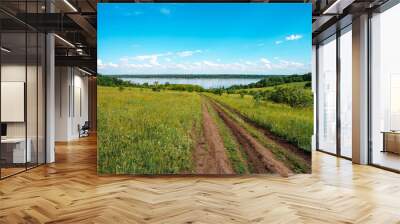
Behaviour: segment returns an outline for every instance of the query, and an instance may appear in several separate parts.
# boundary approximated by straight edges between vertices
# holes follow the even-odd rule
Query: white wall
[[[25,82],[26,68],[24,63],[24,65],[14,64],[3,64],[1,67],[1,81],[14,81]],[[10,137],[25,137],[25,122],[11,122],[7,123],[7,136]],[[3,110],[7,110],[7,108],[0,108]]]
[[[1,65],[2,82],[24,82],[26,85],[26,109],[24,105],[20,110],[21,114],[26,112],[27,117],[27,121],[15,122],[5,122],[7,125],[7,137],[12,138],[24,138],[25,134],[29,140],[31,150],[32,160],[34,163],[38,157],[40,163],[44,163],[44,153],[45,148],[44,135],[45,133],[44,128],[45,124],[44,115],[44,86],[42,68],[34,66],[15,63],[5,63]],[[7,110],[11,110],[11,108],[2,107],[3,112]],[[24,90],[21,90],[21,94],[24,94]],[[2,98],[7,97],[6,95],[2,95]],[[13,111],[8,111],[8,113],[13,113]],[[26,76],[28,80],[26,81]]]
[[[55,114],[54,112],[55,118],[55,141],[68,141],[69,126],[68,122],[69,112],[69,95],[68,97],[70,81],[69,68],[65,67],[56,67],[55,70]]]
[[[55,107],[55,141],[70,141],[79,138],[78,125],[83,125],[88,119],[88,78],[81,72],[78,69],[70,67],[56,67],[56,76]]]
[[[18,64],[3,64],[1,68],[1,75],[2,73],[1,82],[15,82],[13,81],[21,82],[26,82],[25,78],[26,74],[26,69],[28,73],[28,78],[27,99],[27,118],[29,123],[28,126],[28,138],[29,136],[29,129],[32,127],[36,132],[36,122],[37,118],[36,109],[37,104],[36,93],[36,84],[37,80],[33,80],[30,75],[34,73],[36,78],[36,66],[29,66],[25,67],[25,64],[22,65]],[[7,133],[9,137],[25,137],[25,122],[7,122]],[[3,110],[7,110],[7,108],[0,108]]]

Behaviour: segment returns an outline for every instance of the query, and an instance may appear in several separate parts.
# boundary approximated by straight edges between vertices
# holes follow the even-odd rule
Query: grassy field
[[[294,108],[283,104],[279,104],[265,101],[256,104],[251,96],[246,96],[242,97],[237,94],[224,94],[220,96],[213,94],[208,94],[206,95],[238,111],[244,116],[270,131],[276,135],[286,140],[296,146],[306,151],[311,151],[311,138],[313,131],[313,107],[301,108]]]
[[[208,146],[215,145],[215,141],[222,142],[230,165],[235,174],[246,174],[255,172],[256,162],[249,160],[249,147],[247,143],[237,137],[238,130],[227,125],[227,121],[221,118],[221,109],[216,112],[215,105],[210,98],[224,106],[224,114],[228,114],[235,122],[242,127],[279,160],[294,173],[305,173],[310,172],[310,161],[304,159],[292,151],[290,147],[280,145],[280,141],[265,135],[264,131],[255,127],[250,123],[256,123],[257,125],[306,152],[310,152],[313,127],[313,107],[294,107],[281,103],[274,103],[266,99],[259,101],[255,100],[254,96],[239,94],[225,94],[220,95],[211,93],[144,88],[121,86],[110,87],[98,86],[98,172],[102,174],[188,174],[202,172],[203,159],[195,159],[210,154],[211,158],[215,158],[213,152]],[[207,131],[206,121],[203,125],[203,114],[202,105],[208,105],[208,111],[221,137],[205,140],[204,135]],[[305,82],[282,85],[294,85],[299,88],[304,88]],[[248,119],[244,119],[228,108],[232,109]],[[267,87],[262,90],[275,87]],[[201,151],[203,145],[205,151]]]
[[[223,110],[233,119],[245,129],[254,137],[263,145],[267,148],[273,153],[276,158],[285,163],[285,165],[291,169],[295,173],[306,173],[310,172],[311,168],[310,163],[306,161],[294,154],[289,150],[273,141],[268,137],[261,131],[252,125],[245,121],[242,117],[226,108]]]
[[[98,161],[98,172],[104,174],[108,173],[119,174],[133,173],[140,174],[164,174],[191,173],[193,169],[192,153],[193,143],[191,136],[192,131],[201,131],[201,109],[200,96],[196,93],[172,91],[155,92],[148,89],[132,88],[103,87],[98,86],[98,144],[99,148]]]

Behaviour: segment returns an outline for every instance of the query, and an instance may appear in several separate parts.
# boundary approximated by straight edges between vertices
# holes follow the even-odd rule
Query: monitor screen
[[[1,136],[7,136],[7,124],[3,123],[1,125]]]

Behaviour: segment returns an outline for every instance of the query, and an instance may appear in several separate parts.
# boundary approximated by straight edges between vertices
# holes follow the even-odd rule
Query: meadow
[[[115,87],[106,87],[98,86],[98,169],[99,173],[124,174],[128,173],[143,174],[165,174],[188,173],[193,172],[192,149],[194,144],[191,136],[193,131],[200,131],[201,115],[201,109],[200,96],[196,93],[172,91],[155,92],[149,89],[127,87],[122,89]]]
[[[311,152],[311,137],[313,133],[313,107],[300,108],[296,107],[291,107],[285,104],[281,104],[268,101],[255,102],[254,97],[249,95],[242,96],[239,94],[222,94],[224,95],[206,94],[210,97],[225,105],[229,106],[250,120],[261,126],[283,139],[291,143],[301,149],[307,152]]]
[[[220,162],[215,153],[222,148],[226,155],[231,170],[236,174],[246,174],[260,172],[260,161],[255,161],[253,143],[248,142],[253,140],[244,139],[232,125],[228,125],[227,120],[222,119],[221,111],[233,121],[244,129],[243,131],[273,154],[274,158],[281,162],[293,173],[308,173],[311,169],[310,161],[311,143],[311,138],[313,131],[313,109],[311,104],[295,104],[291,105],[290,100],[294,98],[296,102],[310,102],[309,97],[312,93],[308,81],[302,82],[285,83],[272,86],[239,89],[235,87],[234,92],[224,89],[205,89],[190,85],[142,85],[132,84],[113,78],[101,77],[98,88],[98,173],[103,174],[185,174],[202,173],[210,166],[213,173],[219,172],[217,167],[212,164]],[[204,111],[205,106],[218,130],[211,140],[203,138],[210,128],[205,126]],[[284,97],[275,99],[281,103],[272,102],[271,97],[280,91]],[[296,98],[298,92],[305,93],[307,97]],[[216,152],[215,145],[221,145]],[[216,111],[219,106],[222,110]]]

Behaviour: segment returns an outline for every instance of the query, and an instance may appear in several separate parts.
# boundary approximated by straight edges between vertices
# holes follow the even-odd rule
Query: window
[[[318,116],[318,149],[324,151],[332,153],[336,153],[336,90],[336,40],[336,36],[333,36],[318,46],[318,54],[318,100],[317,104]]]
[[[371,20],[372,47],[371,62],[372,67],[371,76],[371,96],[370,100],[371,108],[370,114],[371,126],[371,136],[372,146],[370,156],[373,164],[396,170],[400,170],[400,105],[399,101],[400,95],[400,63],[398,55],[400,51],[400,44],[398,36],[398,21],[400,21],[400,4],[399,4],[379,14],[375,14]]]
[[[341,31],[340,42],[340,145],[340,151],[341,155],[348,158],[352,158],[352,33],[351,26],[349,26]]]

